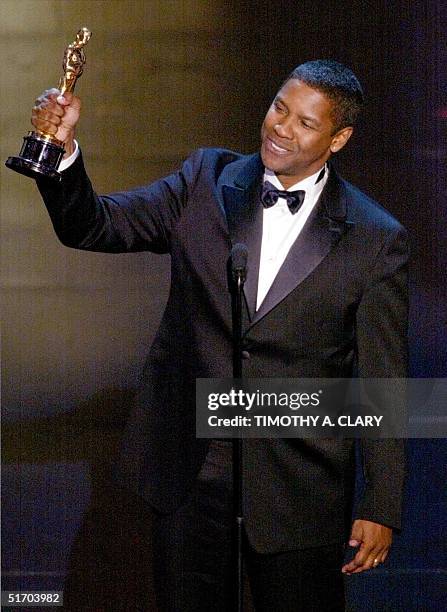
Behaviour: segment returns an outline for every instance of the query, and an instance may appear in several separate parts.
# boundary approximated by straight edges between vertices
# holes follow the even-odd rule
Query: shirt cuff
[[[79,154],[79,148],[78,144],[76,140],[74,140],[75,149],[73,153],[68,157],[62,160],[58,168],[58,171],[61,172],[65,170],[72,165],[77,158]]]

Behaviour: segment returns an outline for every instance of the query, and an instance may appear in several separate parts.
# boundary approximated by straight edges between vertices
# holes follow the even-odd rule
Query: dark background
[[[412,377],[445,377],[447,368],[446,249],[447,78],[446,7],[444,2],[299,2],[97,1],[25,0],[20,3],[4,0],[0,7],[2,65],[2,157],[17,154],[35,96],[45,87],[58,84],[62,51],[83,24],[95,33],[86,50],[88,63],[77,90],[85,105],[78,137],[94,184],[100,192],[144,183],[170,172],[195,146],[223,146],[249,152],[258,148],[260,123],[275,92],[292,67],[308,59],[335,58],[351,67],[365,88],[368,104],[352,140],[335,161],[342,175],[385,205],[409,229],[412,245],[410,342]],[[152,611],[148,537],[151,514],[141,504],[109,488],[108,475],[144,359],[162,312],[168,284],[168,260],[148,254],[108,255],[75,252],[58,244],[32,181],[2,169],[3,457],[3,589],[61,589],[65,578],[66,610],[136,610],[142,601]],[[410,440],[408,489],[403,532],[397,536],[389,562],[377,570],[348,578],[349,610],[446,611],[446,442],[441,440]]]

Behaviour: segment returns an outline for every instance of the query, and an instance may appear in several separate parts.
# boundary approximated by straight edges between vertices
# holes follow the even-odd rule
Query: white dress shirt
[[[315,173],[290,187],[286,191],[305,190],[305,197],[303,203],[297,213],[292,214],[289,209],[285,198],[279,197],[277,202],[273,207],[263,209],[263,226],[256,308],[258,310],[262,303],[287,256],[290,249],[302,230],[320,195],[326,183],[328,174],[326,166],[323,177],[318,180],[322,167]],[[285,190],[275,174],[270,170],[266,168],[264,174],[264,181],[268,180],[272,185],[280,190]]]
[[[79,146],[76,140],[74,140],[75,149],[73,153],[68,157],[62,160],[59,166],[58,171],[61,172],[68,168],[68,167],[72,165],[72,164],[78,156],[79,154]]]

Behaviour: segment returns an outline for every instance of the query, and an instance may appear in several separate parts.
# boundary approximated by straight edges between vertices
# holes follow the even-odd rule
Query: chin
[[[273,172],[277,175],[282,175],[287,176],[289,173],[288,169],[283,166],[282,166],[267,156],[261,158],[265,167],[266,168]]]
[[[261,158],[264,166],[270,170],[276,173],[282,173],[282,168],[280,167],[280,163],[278,159],[274,156],[265,151],[264,147],[262,144],[260,154],[261,152]]]

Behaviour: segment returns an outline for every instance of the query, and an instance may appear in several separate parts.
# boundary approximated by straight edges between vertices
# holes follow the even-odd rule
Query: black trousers
[[[174,514],[155,516],[153,526],[154,576],[159,612],[234,612],[231,599],[233,577],[231,552],[232,486],[231,444],[227,441],[213,441],[205,463],[189,499]],[[345,610],[343,577],[341,570],[343,559],[343,548],[340,544],[274,554],[262,554],[255,552],[245,536],[244,547],[244,562],[256,612],[341,612]]]

